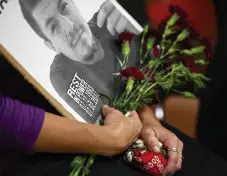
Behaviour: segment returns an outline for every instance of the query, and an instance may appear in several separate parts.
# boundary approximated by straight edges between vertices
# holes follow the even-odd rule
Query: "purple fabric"
[[[44,110],[28,105],[23,104],[19,101],[11,99],[7,97],[0,95],[0,148],[3,148],[20,152],[28,152],[32,151],[32,148],[37,138],[42,126],[44,119]]]

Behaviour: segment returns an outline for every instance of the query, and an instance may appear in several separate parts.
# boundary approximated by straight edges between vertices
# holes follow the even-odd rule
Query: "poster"
[[[117,72],[118,66],[118,61],[121,56],[120,46],[117,42],[121,32],[126,31],[138,34],[142,31],[142,27],[114,0],[16,0],[0,0],[0,43],[12,56],[19,64],[54,100],[52,104],[58,103],[68,112],[80,122],[95,123],[100,116],[100,107],[108,100],[104,95],[113,98],[116,88],[113,73]],[[136,56],[139,53],[131,53]],[[133,47],[137,46],[136,41],[135,43]]]

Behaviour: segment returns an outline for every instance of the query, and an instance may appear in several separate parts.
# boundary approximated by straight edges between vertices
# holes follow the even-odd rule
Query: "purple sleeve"
[[[28,105],[24,104],[19,101],[11,99],[7,97],[0,95],[0,147],[3,147],[15,150],[22,152],[28,152],[32,151],[33,146],[38,136],[42,126],[44,119],[44,115],[45,111],[41,109]]]

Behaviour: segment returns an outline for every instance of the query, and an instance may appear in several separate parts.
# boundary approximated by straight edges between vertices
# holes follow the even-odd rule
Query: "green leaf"
[[[200,73],[192,73],[192,80],[195,84],[196,87],[201,88],[205,88],[205,82],[209,81],[209,79],[202,74]]]
[[[188,98],[195,98],[196,97],[195,94],[191,93],[192,92],[184,91],[186,92],[182,92],[182,95]]]
[[[148,66],[151,68],[153,68],[158,67],[163,65],[163,61],[159,59],[152,59],[148,62]]]
[[[153,98],[149,97],[145,97],[147,98],[143,98],[141,99],[143,103],[144,102],[146,104],[151,104],[153,102]]]
[[[165,48],[169,48],[172,44],[172,41],[170,40],[165,40],[164,39],[163,44]]]
[[[200,73],[192,73],[193,77],[196,79],[204,80],[205,81],[209,81],[209,78],[208,78],[204,75]]]
[[[150,97],[155,94],[155,90],[154,89],[150,89],[147,93],[146,91],[146,94],[142,94],[141,97],[142,98],[146,97]],[[146,89],[145,88],[145,90],[146,90]]]
[[[203,65],[207,65],[207,62],[203,59],[197,59],[199,60],[195,60],[195,64]]]
[[[156,82],[158,82],[162,81],[163,75],[163,73],[161,72],[159,72],[155,74],[154,78]]]
[[[137,110],[138,108],[139,106],[140,108],[141,102],[140,104],[140,100],[138,101],[131,101],[129,104],[129,109],[128,107],[127,111]]]
[[[172,78],[170,78],[165,81],[158,84],[165,90],[169,90],[173,87],[174,83],[174,79]]]

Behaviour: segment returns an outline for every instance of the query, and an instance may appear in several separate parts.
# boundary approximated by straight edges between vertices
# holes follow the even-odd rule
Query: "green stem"
[[[124,92],[120,97],[118,100],[117,99],[113,105],[113,107],[117,107],[115,106],[120,102],[121,102],[125,95],[126,95],[127,98],[127,96],[126,92]]]
[[[142,59],[143,51],[143,46],[145,37],[145,33],[143,31],[142,39],[141,40],[140,53],[140,66],[143,62],[143,57]]]
[[[81,169],[85,166],[83,166],[87,158],[88,157],[83,157],[82,161],[81,162],[75,170],[72,170],[76,172],[73,172],[69,175],[71,176],[72,173],[72,176],[79,176],[79,175],[81,171]]]
[[[160,59],[164,59],[167,55],[168,56],[169,53],[167,51],[167,53],[161,56]]]
[[[144,56],[144,60],[145,59],[148,57],[149,51],[150,50],[147,50]]]
[[[74,167],[70,174],[70,176],[73,176],[76,171],[80,165],[79,163],[76,167]]]
[[[173,69],[172,68],[171,72],[168,73],[162,78],[165,79],[171,76],[175,70]]]
[[[126,100],[123,105],[124,106],[128,103],[131,98],[137,93],[137,88],[135,88]]]
[[[146,89],[144,93],[145,95],[146,93],[157,85],[157,83],[152,84],[148,89],[147,87],[147,91]]]
[[[137,101],[139,101],[141,96],[140,94],[139,94],[136,100]]]
[[[82,176],[84,176],[88,175],[88,173],[90,168],[94,162],[96,156],[95,155],[91,155],[88,160],[86,165],[84,169],[84,171]]]
[[[122,65],[123,69],[125,69],[127,64],[128,58],[128,56],[124,56],[122,64],[124,65]]]
[[[182,92],[180,92],[180,91],[176,89],[172,89],[173,91],[177,93],[182,94]]]
[[[117,90],[115,96],[113,103],[113,105],[116,103],[118,95],[120,89],[122,77],[121,75],[120,78]]]

